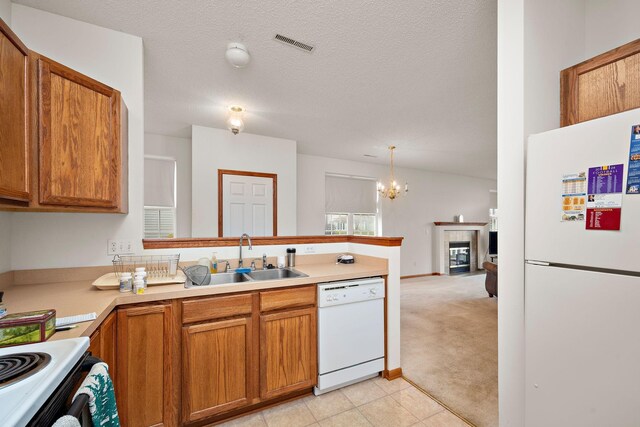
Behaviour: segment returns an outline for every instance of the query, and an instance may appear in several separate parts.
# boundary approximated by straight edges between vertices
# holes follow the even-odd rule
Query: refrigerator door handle
[[[525,262],[528,264],[532,265],[545,266],[550,266],[550,263],[542,261],[532,260],[526,260]]]

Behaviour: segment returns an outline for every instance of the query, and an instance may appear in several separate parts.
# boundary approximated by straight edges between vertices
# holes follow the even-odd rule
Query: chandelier
[[[408,191],[408,185],[409,184],[405,183],[403,191],[401,187],[396,181],[394,175],[394,150],[397,148],[393,145],[388,147],[390,151],[390,168],[391,172],[390,183],[388,187],[386,187],[380,182],[377,183],[377,188],[378,192],[383,198],[387,198],[393,200],[403,194],[406,194]]]

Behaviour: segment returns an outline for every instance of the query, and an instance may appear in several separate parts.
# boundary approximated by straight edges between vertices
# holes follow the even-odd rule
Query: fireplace
[[[451,275],[463,273],[471,271],[471,241],[449,241],[449,274]]]

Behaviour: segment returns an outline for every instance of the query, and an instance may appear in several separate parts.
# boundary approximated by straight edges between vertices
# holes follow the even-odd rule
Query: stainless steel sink
[[[237,283],[251,281],[252,279],[245,274],[239,273],[232,272],[228,273],[220,273],[212,274],[211,277],[210,285],[217,285],[222,284]]]
[[[237,283],[256,281],[277,280],[304,277],[308,277],[307,275],[299,271],[289,268],[283,268],[285,269],[257,270],[248,273],[242,273],[232,272],[211,274],[211,279],[209,285],[219,285]],[[189,285],[185,284],[185,287],[192,287]]]
[[[260,270],[253,271],[244,275],[249,276],[253,280],[259,281],[270,280],[275,280],[295,278],[304,277],[308,277],[307,275],[301,272],[291,268],[286,268],[282,269]]]

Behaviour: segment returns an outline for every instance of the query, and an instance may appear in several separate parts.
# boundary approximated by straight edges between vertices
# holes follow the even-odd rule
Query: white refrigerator
[[[525,277],[525,364],[526,368],[525,417],[527,427],[610,426],[623,427],[640,426],[640,195],[625,195],[632,125],[640,123],[639,109],[531,136],[528,142],[526,190]],[[562,175],[585,171],[591,167],[624,163],[624,174],[620,231],[587,230],[585,221],[562,222]]]

